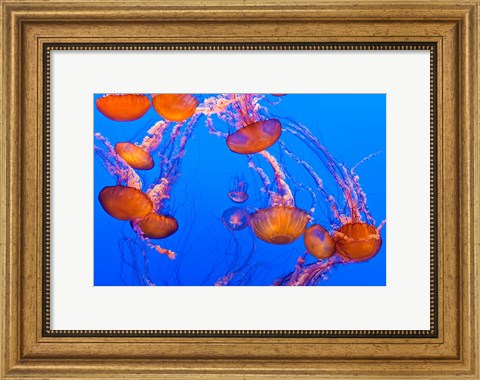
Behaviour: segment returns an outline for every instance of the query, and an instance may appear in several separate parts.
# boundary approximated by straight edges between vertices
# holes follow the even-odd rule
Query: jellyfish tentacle
[[[214,286],[227,286],[235,275],[233,272],[219,278],[214,284]]]
[[[240,113],[245,123],[248,124],[252,123],[260,119],[260,116],[258,112],[259,108],[259,102],[264,96],[256,96],[252,94],[240,94],[237,98],[239,99],[240,109]]]
[[[268,176],[261,167],[257,166],[253,161],[253,159],[251,155],[247,155],[248,160],[248,166],[258,174],[261,179],[263,186],[260,190],[265,193],[269,196],[269,199],[273,192],[270,188],[271,182]]]
[[[285,176],[281,169],[279,164],[275,157],[265,150],[259,153],[259,154],[264,157],[271,166],[274,172],[274,177],[280,197],[277,199],[273,199],[273,206],[278,204],[292,206],[294,205],[294,200],[293,195],[289,186],[286,182]]]
[[[284,285],[291,286],[301,286],[316,285],[320,277],[324,275],[331,270],[333,266],[343,262],[335,256],[333,256],[325,260],[320,260],[312,264],[307,265],[296,268],[297,273],[293,272],[289,281]]]
[[[282,163],[282,160],[280,160],[280,165],[283,172],[288,179],[297,187],[303,190],[307,191],[312,199],[312,203],[310,209],[311,220],[313,221],[313,216],[315,212],[317,206],[318,200],[317,195],[311,186],[307,186],[302,182],[295,178],[295,176],[291,175],[288,169],[286,164]],[[283,153],[297,162],[302,161],[292,153],[292,155],[289,154],[287,149],[284,143],[280,140],[280,144]]]
[[[339,172],[338,166],[333,158],[323,145],[319,143],[317,139],[309,133],[304,133],[305,128],[301,128],[295,124],[290,124],[290,127],[285,127],[284,130],[303,141],[316,155],[330,174],[341,188],[343,190],[347,189],[344,180]],[[319,153],[321,152],[323,156]]]
[[[301,272],[303,267],[304,267],[305,261],[306,252],[305,251],[297,260],[297,264],[296,262],[294,271],[291,275],[286,283],[286,285],[288,285],[296,282],[298,277]]]
[[[206,124],[209,130],[209,133],[218,137],[227,138],[228,134],[217,130],[215,129],[213,119],[210,117],[212,116],[207,116],[206,119]]]
[[[164,148],[160,167],[161,169],[159,179],[147,189],[146,193],[152,200],[156,212],[162,209],[166,200],[170,199],[172,190],[176,182],[179,178],[178,166],[185,153],[186,145],[191,135],[198,116],[199,115],[195,115],[188,121],[184,132],[180,131],[185,124],[184,122],[176,123],[173,128],[170,134],[170,138],[167,146],[170,146],[172,150],[170,154],[165,154],[165,148]],[[167,123],[158,127],[165,131],[164,125],[169,123]],[[180,137],[180,141],[175,145],[175,140],[178,140]]]
[[[152,201],[154,206],[154,211],[157,212],[161,209],[164,204],[164,201],[170,198],[170,189],[171,191],[170,181],[166,178],[162,178],[159,183],[156,184],[152,187],[146,191],[146,193]]]
[[[235,249],[236,253],[235,256],[236,258],[229,266],[224,273],[228,273],[221,277],[215,282],[215,286],[226,286],[230,285],[232,281],[242,275],[240,282],[244,278],[249,270],[252,270],[248,266],[252,256],[256,250],[256,246],[254,238],[252,232],[251,236],[252,240],[252,244],[251,248],[246,256],[239,264],[238,261],[240,260],[237,252],[240,248],[239,241],[234,234],[233,231],[229,231],[235,245]]]
[[[148,130],[146,135],[139,146],[147,152],[150,153],[156,150],[162,142],[165,131],[170,126],[171,122],[161,120],[156,123]]]
[[[357,167],[368,161],[382,153],[381,151],[377,151],[368,155],[355,164],[351,169],[351,174],[354,175],[354,173]]]
[[[291,123],[284,129],[305,143],[317,156],[338,185],[340,186],[350,214],[348,217],[339,212],[338,204],[332,205],[332,209],[337,214],[336,217],[344,224],[350,222],[362,221],[360,213],[363,213],[366,219],[370,224],[374,224],[374,220],[369,211],[366,202],[366,196],[360,185],[358,176],[356,176],[353,169],[348,170],[345,165],[336,162],[329,152],[307,128],[298,123]],[[356,166],[375,156],[376,152],[360,161]],[[327,199],[334,199],[332,195]]]
[[[383,220],[377,228],[376,226],[377,231],[379,231],[383,228],[386,223],[386,220]]]
[[[342,219],[338,211],[338,203],[333,195],[329,195],[326,191],[324,187],[323,182],[319,175],[315,172],[311,165],[304,160],[301,159],[292,152],[283,144],[282,147],[287,155],[292,158],[304,168],[313,180],[316,186],[317,190],[321,192],[325,199],[330,205],[330,207],[336,219]]]
[[[200,115],[196,114],[189,121],[185,127],[182,135],[181,133],[179,144],[173,152],[173,156],[171,160],[174,164],[170,167],[177,169],[179,161],[183,158],[186,152],[186,146],[193,133],[194,128],[198,119]]]

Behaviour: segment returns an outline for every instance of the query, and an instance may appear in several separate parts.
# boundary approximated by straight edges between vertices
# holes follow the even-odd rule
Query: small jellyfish
[[[170,236],[175,233],[178,229],[178,223],[176,219],[172,216],[163,215],[155,213],[151,213],[140,219],[131,222],[132,227],[136,224],[142,231],[144,236],[153,239],[162,239]]]
[[[248,189],[248,185],[245,180],[235,177],[234,182],[234,183],[231,189],[227,194],[230,199],[231,200],[236,203],[243,203],[248,200],[248,195],[247,191]]]
[[[139,146],[133,144],[128,142],[124,142],[122,143],[117,143],[115,146],[115,150],[118,155],[130,165],[133,169],[148,170],[154,167],[154,162],[152,156],[147,152]]]
[[[130,220],[144,217],[145,216],[153,211],[153,206],[152,202],[148,196],[140,190],[136,188],[118,185],[105,187],[100,191],[98,199],[104,210],[113,217],[120,220]]]
[[[272,146],[279,138],[282,132],[281,122],[276,119],[268,119],[249,124],[233,133],[227,137],[226,142],[229,149],[233,152],[241,154],[251,154],[260,152]]]
[[[335,252],[335,241],[325,229],[320,225],[316,224],[309,227],[306,231],[304,235],[304,244],[307,250],[310,254],[318,259],[325,259],[331,257]]]
[[[222,215],[222,221],[226,227],[232,230],[236,231],[244,229],[248,224],[249,219],[249,215],[247,211],[243,209],[237,207],[233,207],[224,211]]]
[[[153,106],[157,113],[165,119],[174,122],[180,122],[186,120],[194,114],[198,103],[197,99],[193,95],[187,94],[152,94]]]
[[[307,212],[296,207],[280,205],[258,210],[251,217],[251,225],[256,236],[267,243],[276,244],[287,244],[291,243],[297,239],[302,235],[309,220],[309,216]]]
[[[335,233],[336,248],[337,254],[351,262],[359,262],[368,260],[376,255],[379,251],[382,244],[382,240],[378,230],[374,226],[361,222],[355,222],[346,224],[339,228]]]
[[[97,99],[96,104],[97,109],[105,116],[111,120],[125,122],[136,120],[143,116],[150,108],[151,104],[150,100],[147,96],[139,94],[109,94]]]

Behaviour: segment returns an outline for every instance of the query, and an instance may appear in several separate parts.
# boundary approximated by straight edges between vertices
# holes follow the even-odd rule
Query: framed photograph
[[[2,1],[2,205],[2,367],[2,378],[149,378],[373,378],[479,378],[476,256],[479,245],[478,1],[385,3],[218,2],[58,2],[34,1]]]

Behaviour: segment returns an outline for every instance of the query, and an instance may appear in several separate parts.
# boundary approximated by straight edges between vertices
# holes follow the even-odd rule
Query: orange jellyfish
[[[165,119],[174,122],[180,122],[185,120],[192,116],[195,112],[198,102],[196,98],[189,94],[156,94],[152,96],[153,106],[157,113]]]
[[[151,107],[151,102],[147,96],[139,94],[109,94],[97,99],[96,104],[97,109],[106,117],[115,121],[121,121],[123,122],[136,120],[143,116]]]
[[[229,149],[235,153],[244,154],[251,154],[260,152],[272,146],[280,137],[282,130],[281,122],[276,119],[268,119],[259,121],[249,124],[233,133],[228,136],[226,141]]]
[[[354,262],[359,262],[368,260],[376,255],[379,251],[381,247],[382,241],[380,234],[377,228],[371,225],[361,222],[356,222],[352,223],[348,223],[339,228],[335,233],[335,237],[337,254],[349,261]]]
[[[170,236],[175,233],[178,229],[178,223],[176,219],[172,216],[163,215],[154,213],[151,213],[140,219],[131,222],[132,227],[135,224],[140,228],[144,236],[153,239],[162,239]]]
[[[153,208],[152,202],[148,196],[140,190],[136,188],[118,185],[104,187],[100,192],[98,197],[101,205],[106,212],[113,217],[120,220],[129,220],[141,218],[152,212]]]
[[[304,235],[304,244],[307,250],[310,254],[318,259],[325,259],[331,257],[335,252],[335,242],[326,229],[320,225],[316,224],[309,227],[306,231]]]
[[[256,236],[266,242],[273,244],[287,244],[291,243],[300,237],[305,230],[306,225],[309,220],[309,216],[307,212],[296,207],[280,205],[258,210],[250,217],[250,223]]]
[[[126,161],[131,167],[135,169],[146,170],[153,168],[154,162],[152,156],[146,151],[139,146],[133,144],[128,142],[121,143],[116,143],[115,148],[116,153]]]
[[[222,221],[226,227],[232,230],[238,231],[244,229],[248,224],[249,219],[249,215],[247,211],[243,209],[237,207],[233,207],[224,211],[222,215]]]

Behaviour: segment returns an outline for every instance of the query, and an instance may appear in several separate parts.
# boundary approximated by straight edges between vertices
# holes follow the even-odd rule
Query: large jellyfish
[[[307,250],[310,254],[318,259],[325,259],[331,257],[335,252],[335,242],[326,229],[318,224],[310,226],[305,232],[304,237],[304,244]]]
[[[345,259],[352,262],[358,262],[368,260],[376,255],[380,250],[382,243],[381,235],[376,227],[363,222],[355,222],[351,223],[348,223],[339,228],[335,233],[336,247],[337,253]]]
[[[270,147],[279,139],[282,130],[280,122],[276,119],[269,119],[267,120],[262,120],[246,125],[228,136],[226,142],[229,149],[233,152],[241,154],[251,154],[260,152]]]
[[[197,99],[193,95],[187,94],[152,94],[153,106],[157,113],[165,119],[169,121],[178,122],[184,121],[194,114],[198,103]]]
[[[148,111],[151,106],[150,100],[147,96],[138,94],[109,94],[97,99],[96,106],[99,111],[109,119],[116,121],[126,122],[136,120],[143,116]]]
[[[296,207],[288,206],[275,206],[258,210],[251,216],[251,225],[256,235],[262,240],[268,243],[275,244],[287,244],[291,243],[300,237],[304,231],[309,219],[308,213]]]
[[[201,110],[207,117],[207,122],[213,134],[222,135],[217,132],[213,126],[213,122],[210,116],[214,114],[231,126],[232,132],[226,135],[226,144],[231,151],[240,154],[252,154],[260,152],[270,147],[277,142],[282,132],[282,127],[280,121],[274,118],[269,118],[262,114],[262,108],[258,102],[264,97],[263,95],[243,94],[226,94],[219,96],[206,99],[202,105]]]
[[[153,168],[154,164],[154,161],[151,155],[145,150],[139,146],[128,142],[123,142],[115,144],[115,150],[119,156],[123,158],[131,167],[135,169],[146,170]]]
[[[115,151],[128,165],[137,170],[148,170],[154,168],[154,161],[152,154],[158,147],[161,143],[164,137],[164,133],[170,126],[170,122],[160,121],[152,126],[148,131],[142,142],[139,144],[128,142],[120,142],[115,145]],[[175,138],[176,136],[171,137]]]
[[[145,237],[152,239],[163,239],[170,236],[175,233],[178,229],[178,223],[176,219],[172,216],[164,215],[160,215],[152,212],[137,219],[130,222],[133,225],[137,225],[140,229]]]
[[[116,186],[108,186],[103,188],[99,195],[99,201],[106,212],[113,217],[120,220],[130,220],[144,217],[152,211],[153,207],[151,200],[140,189],[118,185]]]
[[[249,166],[258,173],[263,182],[265,191],[268,195],[268,207],[259,209],[252,214],[250,223],[256,236],[266,242],[273,244],[288,244],[298,239],[304,232],[307,224],[311,218],[308,212],[300,208],[295,206],[295,200],[284,172],[275,157],[266,151],[264,151],[259,154],[264,157],[273,170],[276,189],[272,188],[270,180],[265,172],[261,168],[250,161]]]

